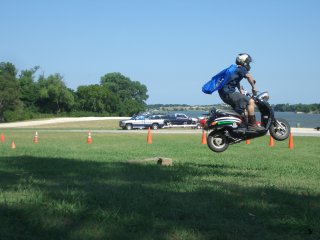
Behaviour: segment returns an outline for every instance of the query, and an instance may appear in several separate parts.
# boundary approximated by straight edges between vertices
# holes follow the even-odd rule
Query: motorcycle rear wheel
[[[275,140],[280,141],[286,140],[289,136],[291,131],[291,128],[287,120],[281,118],[276,118],[270,127],[269,130],[270,135],[275,139]]]
[[[221,132],[212,132],[208,135],[207,140],[207,144],[210,149],[211,150],[218,153],[221,152],[225,151],[228,148],[229,144],[227,139],[225,135]]]

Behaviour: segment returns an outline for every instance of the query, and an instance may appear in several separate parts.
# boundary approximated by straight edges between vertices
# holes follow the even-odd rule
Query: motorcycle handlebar
[[[252,93],[247,92],[249,91],[245,91],[244,95],[245,95],[251,98],[255,98],[258,94],[258,92],[257,90],[255,95]]]
[[[256,89],[255,92],[257,94],[251,93],[250,93],[246,90],[242,87],[244,86],[241,86],[240,88],[242,92],[242,94],[243,94],[249,97],[253,97],[258,95],[258,91]]]

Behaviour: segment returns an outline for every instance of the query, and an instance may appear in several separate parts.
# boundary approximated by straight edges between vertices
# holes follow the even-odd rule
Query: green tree
[[[120,116],[131,116],[140,112],[145,111],[146,107],[143,106],[136,101],[135,101],[131,99],[125,99],[119,106],[120,108],[118,112]]]
[[[29,70],[22,70],[17,80],[19,84],[21,93],[21,97],[20,98],[24,105],[24,107],[31,108],[35,111],[36,101],[38,100],[39,86],[35,80],[35,76],[34,75],[39,68],[39,66],[35,66],[35,67]]]
[[[63,77],[59,74],[54,74],[46,78],[41,75],[38,81],[39,87],[39,97],[37,103],[39,108],[41,112],[57,114],[64,111],[68,112],[71,111],[74,104],[74,98],[72,93],[66,86],[63,80]]]
[[[21,107],[21,102],[19,99],[20,95],[20,91],[18,83],[16,79],[17,70],[16,69],[14,65],[10,63],[0,63],[0,121],[4,121],[4,115],[5,111],[10,110],[14,110],[20,107]]]
[[[4,74],[9,75],[15,78],[17,74],[17,70],[15,66],[11,63],[7,62],[1,62],[0,65],[0,73]]]
[[[100,83],[112,92],[118,96],[121,102],[120,103],[119,109],[121,109],[121,114],[132,114],[137,113],[146,109],[146,105],[145,101],[148,99],[147,90],[146,86],[137,81],[131,81],[130,78],[124,76],[120,73],[109,73],[101,77]]]
[[[78,102],[78,106],[79,110],[84,111],[98,112],[101,113],[105,112],[112,113],[116,113],[118,107],[119,101],[120,103],[119,98],[105,87],[100,85],[90,85],[88,86],[82,86],[78,87],[77,92]]]

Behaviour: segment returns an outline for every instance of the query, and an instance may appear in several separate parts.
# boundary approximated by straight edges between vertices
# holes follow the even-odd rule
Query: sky
[[[75,90],[80,86],[100,83],[100,78],[108,73],[118,72],[134,81],[138,81],[147,87],[149,97],[146,104],[175,104],[206,105],[222,103],[217,93],[210,95],[202,93],[201,88],[215,74],[234,63],[237,54],[245,52],[250,54],[254,60],[250,73],[257,82],[256,87],[259,91],[269,91],[271,104],[320,103],[320,76],[318,72],[320,65],[320,0],[270,0],[266,1],[248,0],[160,0],[31,0],[0,0],[1,8],[0,62],[9,62],[14,64],[19,71],[39,66],[38,74],[48,75],[58,73],[62,75],[67,86]],[[245,78],[241,83],[246,89],[251,90]]]

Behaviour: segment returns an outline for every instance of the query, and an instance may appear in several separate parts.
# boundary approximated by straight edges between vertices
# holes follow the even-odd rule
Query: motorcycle
[[[275,117],[274,110],[268,102],[269,98],[269,92],[262,92],[256,96],[247,92],[245,94],[253,99],[261,114],[261,125],[264,129],[260,131],[254,131],[247,129],[247,123],[246,116],[238,113],[232,110],[221,110],[213,108],[208,115],[208,118],[203,122],[203,129],[207,131],[207,146],[213,151],[219,153],[225,151],[229,146],[231,144],[239,143],[245,140],[248,140],[266,135],[269,131],[270,135],[277,141],[281,141],[285,140],[289,137],[291,129],[287,120]]]

